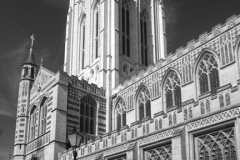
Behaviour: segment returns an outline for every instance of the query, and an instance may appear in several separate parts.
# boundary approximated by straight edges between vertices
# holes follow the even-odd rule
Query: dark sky
[[[68,0],[0,0],[0,85],[0,127],[3,131],[2,135],[0,138],[0,159],[5,159],[9,153],[13,153],[14,136],[15,128],[18,86],[21,68],[21,64],[26,61],[29,50],[30,41],[29,38],[31,34],[35,34],[35,58],[38,65],[42,56],[46,59],[44,61],[45,67],[55,72],[62,68],[64,55],[64,44],[66,17],[68,6]],[[226,19],[234,14],[240,14],[240,0],[164,0],[166,17],[167,37],[168,53],[172,53],[181,46],[186,46],[187,42],[193,39],[198,39],[199,35],[206,31],[210,32],[213,26],[217,25],[219,23],[225,23]]]

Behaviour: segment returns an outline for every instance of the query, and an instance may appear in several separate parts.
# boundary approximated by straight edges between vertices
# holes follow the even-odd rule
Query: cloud
[[[167,38],[168,50],[170,47],[171,49],[173,45],[177,36],[176,33],[177,28],[180,23],[181,19],[183,15],[183,7],[185,2],[186,4],[185,0],[164,0],[164,4],[165,14],[166,22]]]
[[[4,115],[10,117],[15,117],[16,113],[17,101],[18,89],[18,85],[20,77],[21,65],[22,64],[24,59],[27,55],[29,52],[29,48],[30,42],[29,38],[25,38],[21,44],[14,49],[9,51],[2,52],[0,58],[0,65],[1,69],[0,72],[1,76],[0,83],[0,91],[1,89],[0,96],[0,115]]]
[[[43,5],[47,5],[48,6],[57,8],[62,9],[67,9],[69,5],[69,0],[43,0],[42,3]]]

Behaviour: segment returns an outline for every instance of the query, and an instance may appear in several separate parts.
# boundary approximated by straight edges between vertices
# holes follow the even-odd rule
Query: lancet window
[[[90,134],[95,134],[95,122],[96,106],[96,102],[90,97],[85,97],[81,99],[80,106],[80,124],[79,129],[80,127],[80,132],[82,132]]]
[[[147,88],[145,86],[143,87],[142,88],[139,93],[138,96],[137,101],[138,101],[137,105],[138,104],[139,115],[139,119],[140,121],[144,118],[150,116],[151,116],[151,107],[150,94]]]
[[[46,132],[46,128],[47,114],[47,106],[48,104],[46,98],[42,103],[42,105],[40,107],[40,126],[39,135],[41,135],[45,133]]]
[[[181,85],[180,80],[176,73],[172,71],[171,71],[168,76],[165,83],[165,92],[166,104],[167,110],[171,109],[176,106],[179,107],[181,107]]]
[[[141,33],[141,57],[142,63],[144,66],[148,66],[148,48],[147,33],[147,17],[144,11],[143,13],[141,13],[140,25]]]
[[[119,100],[118,104],[117,104],[115,112],[116,116],[117,129],[120,130],[121,128],[122,127],[126,125],[126,106],[125,102],[121,99],[122,100]]]
[[[100,32],[99,27],[99,11],[100,5],[99,7],[100,3],[99,0],[98,0],[96,6],[94,10],[94,33],[93,31],[94,35],[94,49],[93,60],[97,58],[98,58],[99,54],[99,36]]]
[[[216,90],[219,86],[219,77],[218,64],[215,58],[212,54],[208,53],[205,53],[205,54],[201,60],[198,67],[198,76],[199,80],[200,94],[203,94],[211,91],[213,92],[217,91]]]
[[[35,139],[37,127],[37,110],[35,106],[34,107],[31,112],[30,115],[30,125],[29,129],[30,127],[29,134],[30,132],[29,137],[29,141],[31,141]]]
[[[81,60],[82,64],[81,69],[84,69],[85,67],[85,27],[86,15],[84,15],[84,16],[81,23],[80,28],[80,48]]]
[[[122,19],[122,46],[123,54],[128,56],[129,58],[130,56],[130,38],[131,40],[130,33],[130,16],[129,5],[127,1],[129,0],[123,0],[122,3],[122,17],[121,15]]]
[[[150,160],[172,160],[172,145],[170,144],[169,144],[156,148],[152,149],[145,152],[145,159]]]
[[[214,132],[204,135],[196,137],[197,147],[196,150],[197,154],[195,155],[197,156],[196,159],[199,160],[237,160],[236,149],[236,142],[234,136],[234,128],[232,127],[230,128],[229,128]]]

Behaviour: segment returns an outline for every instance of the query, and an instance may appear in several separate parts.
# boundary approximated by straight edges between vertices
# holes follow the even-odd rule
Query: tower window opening
[[[123,54],[128,56],[129,58],[130,56],[130,38],[131,40],[130,33],[130,15],[129,6],[126,0],[124,0],[122,3],[122,42]]]
[[[146,15],[147,14],[143,13],[141,15],[140,25],[141,35],[141,57],[142,63],[144,66],[148,66],[148,49],[147,34],[147,20]]]

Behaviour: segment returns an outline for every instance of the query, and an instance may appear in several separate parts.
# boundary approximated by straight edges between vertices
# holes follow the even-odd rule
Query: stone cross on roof
[[[31,47],[33,47],[34,41],[36,41],[34,38],[34,34],[32,34],[30,38],[31,40]]]

